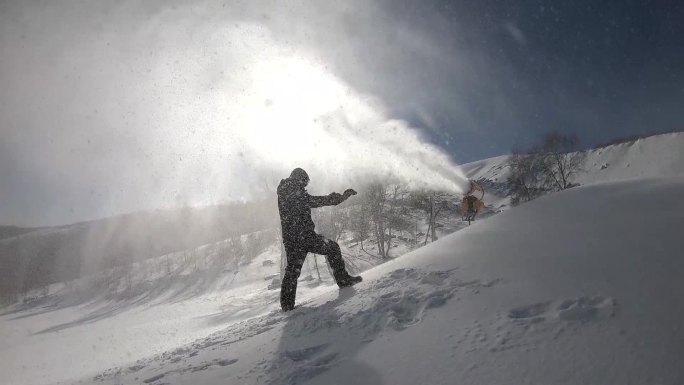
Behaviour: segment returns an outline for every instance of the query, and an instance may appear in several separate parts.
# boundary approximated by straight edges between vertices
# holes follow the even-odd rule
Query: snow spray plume
[[[40,35],[26,37],[51,49],[44,55],[54,57],[48,69],[36,68],[34,78],[8,77],[19,90],[21,82],[45,84],[38,100],[30,92],[8,99],[8,108],[26,106],[43,113],[31,115],[31,121],[6,134],[2,155],[11,159],[27,159],[19,164],[36,184],[30,191],[45,193],[26,206],[18,220],[27,225],[55,225],[137,211],[196,206],[251,200],[261,192],[272,191],[275,184],[295,167],[303,167],[312,175],[311,192],[359,186],[365,181],[392,178],[412,186],[457,191],[464,187],[466,179],[445,153],[422,140],[418,131],[386,114],[381,102],[354,90],[330,71],[324,62],[304,47],[277,40],[270,29],[251,17],[231,19],[209,5],[162,7],[150,12],[133,1],[97,11],[98,4],[88,5],[93,23],[49,23],[71,17],[68,10],[55,6],[34,9],[29,13],[59,32],[69,33],[76,40],[54,48]],[[12,65],[18,68],[24,63],[12,56]],[[29,157],[21,152],[40,154]]]
[[[239,24],[196,31],[196,38],[188,42],[181,27],[160,36],[160,45],[185,45],[174,54],[170,53],[152,66],[151,80],[156,86],[167,85],[169,92],[162,92],[155,104],[148,107],[154,111],[155,125],[137,135],[151,156],[147,163],[149,173],[156,186],[147,186],[152,204],[167,207],[187,205],[197,206],[234,200],[251,200],[258,192],[272,191],[279,180],[296,167],[303,167],[310,173],[312,193],[328,189],[340,189],[378,179],[394,179],[414,187],[461,191],[466,184],[466,178],[442,151],[422,140],[418,132],[401,121],[389,119],[379,101],[355,91],[331,73],[314,57],[278,44],[268,29],[256,24]],[[179,92],[172,88],[179,77],[185,77],[190,84]],[[218,57],[203,55],[207,45],[225,52]]]
[[[237,78],[221,82],[207,103],[213,105],[212,118],[200,129],[205,131],[205,144],[213,138],[229,137],[216,152],[224,151],[229,157],[226,163],[215,162],[216,174],[226,169],[240,178],[231,180],[222,193],[228,195],[238,182],[246,183],[240,189],[253,190],[266,183],[273,187],[279,178],[287,176],[294,167],[303,167],[311,173],[313,189],[337,188],[379,179],[396,180],[416,188],[429,188],[460,192],[466,184],[466,178],[442,151],[422,140],[418,132],[403,121],[388,119],[380,102],[356,92],[329,72],[313,58],[306,58],[284,49],[272,41],[268,32],[257,26],[243,25],[230,32],[251,48],[235,56],[250,59],[239,65],[247,69]]]

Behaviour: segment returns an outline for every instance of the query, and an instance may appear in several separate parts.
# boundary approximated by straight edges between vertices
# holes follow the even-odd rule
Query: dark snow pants
[[[305,237],[299,242],[284,242],[285,249],[287,257],[287,265],[281,287],[281,307],[285,310],[290,310],[294,307],[297,285],[297,280],[306,257],[309,252],[326,256],[327,261],[333,272],[335,281],[339,284],[349,277],[342,257],[340,248],[337,243],[318,234],[312,234],[312,236]]]

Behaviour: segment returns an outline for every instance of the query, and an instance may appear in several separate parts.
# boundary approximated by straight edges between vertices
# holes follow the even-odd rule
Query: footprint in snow
[[[545,314],[548,310],[551,302],[541,302],[533,304],[519,307],[510,310],[508,314],[508,318],[515,320],[520,320],[534,322],[542,322],[545,318]]]
[[[293,350],[287,350],[282,354],[288,359],[295,362],[302,361],[308,359],[317,354],[328,347],[328,344],[324,344],[301,349]]]
[[[271,376],[271,383],[294,384],[304,382],[330,369],[332,363],[338,357],[339,353],[329,351],[330,344],[322,344],[299,349],[291,349],[285,350],[276,355],[268,371]]]
[[[164,374],[161,374],[154,376],[144,380],[142,381],[147,384],[152,383],[164,377],[166,375]]]
[[[456,345],[467,343],[471,351],[486,348],[493,352],[498,352],[513,349],[534,349],[537,344],[543,341],[555,340],[562,334],[577,328],[583,327],[589,324],[612,318],[617,314],[618,306],[617,302],[614,298],[598,296],[584,296],[562,300],[537,302],[512,308],[504,316],[481,325],[477,324],[467,329]]]
[[[534,323],[552,319],[570,322],[587,322],[599,319],[613,317],[617,308],[617,301],[612,298],[608,298],[600,296],[584,296],[576,298],[563,300],[555,303],[551,301],[537,303],[529,305],[513,308],[508,313],[508,318],[515,321],[521,321]]]
[[[591,321],[595,319],[613,317],[615,314],[617,304],[614,298],[594,297],[580,297],[576,299],[569,299],[562,302],[557,309],[557,315],[561,320],[568,321]]]
[[[372,291],[373,297],[368,306],[350,317],[347,327],[351,329],[362,330],[373,335],[385,329],[400,331],[417,324],[421,322],[429,310],[443,306],[461,290],[468,288],[477,290],[495,285],[498,280],[484,282],[479,280],[467,281],[462,281],[456,278],[453,274],[454,269],[442,271],[427,271],[407,268],[409,269],[397,269],[375,283]]]

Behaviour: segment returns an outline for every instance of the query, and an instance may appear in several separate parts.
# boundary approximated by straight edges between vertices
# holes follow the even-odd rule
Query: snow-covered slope
[[[584,185],[647,178],[678,176],[684,175],[684,133],[673,133],[652,136],[627,142],[585,151],[585,157],[580,171],[572,182]],[[510,199],[506,183],[509,173],[509,169],[507,163],[509,156],[505,155],[468,163],[461,166],[464,173],[469,179],[479,181],[486,190],[485,200],[486,206],[485,215],[500,212],[510,207]]]
[[[684,133],[672,133],[653,136],[628,142],[586,151],[586,158],[582,167],[583,171],[578,174],[577,181],[581,184],[602,183],[623,180],[684,175]],[[469,163],[462,166],[464,173],[471,179],[477,180],[484,179],[496,182],[504,182],[508,175],[508,169],[506,165],[507,156],[496,157]]]
[[[681,231],[684,226],[684,207],[679,197],[684,196],[684,134],[669,134],[590,151],[579,181],[584,186],[543,198],[497,216],[481,220],[469,228],[362,274],[366,280],[355,289],[340,291],[311,278],[315,274],[309,263],[302,275],[298,297],[299,310],[283,315],[278,310],[277,287],[267,290],[278,271],[279,249],[271,248],[252,261],[239,262],[211,286],[221,286],[221,291],[195,290],[206,286],[191,276],[164,291],[143,294],[124,301],[95,300],[91,302],[6,310],[0,317],[0,370],[3,384],[100,383],[115,384],[362,383],[447,383],[684,383],[681,317],[684,313],[678,293],[684,292]],[[471,179],[486,179],[488,213],[499,212],[507,203],[503,182],[506,176],[505,155],[462,166]]]
[[[676,176],[684,174],[684,133],[674,133],[654,136],[634,141],[588,151],[588,155],[584,165],[585,172],[579,175],[578,181],[583,184],[632,179],[637,179],[653,177]]]
[[[681,325],[684,309],[680,296],[684,290],[681,230],[684,226],[684,178],[672,178],[620,182],[581,187],[545,197],[477,223],[464,230],[364,273],[364,282],[349,290],[323,289],[318,296],[299,302],[299,309],[283,315],[274,304],[268,313],[233,324],[210,336],[183,347],[86,379],[82,383],[249,384],[516,384],[523,383],[566,384],[608,383],[677,384],[684,382],[684,330]]]

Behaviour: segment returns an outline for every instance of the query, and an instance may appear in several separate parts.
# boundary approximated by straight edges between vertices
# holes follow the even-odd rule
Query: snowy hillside
[[[586,156],[579,172],[574,182],[584,185],[645,178],[679,176],[684,175],[684,133],[673,133],[653,136],[585,151]],[[509,175],[508,156],[504,155],[473,162],[460,166],[470,180],[478,180],[484,187],[487,192],[485,199],[487,206],[487,213],[495,213],[500,212],[510,207],[510,200],[505,182]]]
[[[332,286],[322,258],[307,261],[299,283],[298,309],[288,314],[279,313],[278,294],[280,248],[272,244],[253,258],[235,260],[209,277],[199,270],[210,271],[225,241],[188,250],[200,257],[201,267],[183,251],[131,265],[146,280],[155,280],[154,289],[130,293],[124,298],[69,298],[24,306],[20,304],[0,310],[0,366],[5,384],[300,384],[388,384],[631,383],[676,384],[684,382],[681,318],[684,308],[678,296],[684,290],[681,230],[684,224],[684,134],[667,134],[590,151],[579,181],[583,186],[547,196],[507,211],[505,156],[463,165],[469,178],[485,180],[489,213],[468,228],[363,273],[364,283],[342,291]],[[364,255],[349,242],[342,252]],[[174,280],[164,281],[168,268],[180,273]],[[407,247],[401,244],[393,255],[401,255]]]
[[[681,319],[684,315],[684,305],[678,296],[684,291],[681,229],[684,225],[684,178],[671,178],[593,185],[550,195],[478,223],[430,245],[363,273],[366,281],[354,288],[340,291],[331,286],[304,291],[297,310],[288,314],[279,313],[275,301],[259,315],[253,313],[247,292],[239,302],[236,297],[215,298],[225,304],[225,310],[207,317],[201,300],[186,301],[182,313],[195,315],[192,323],[167,325],[173,318],[149,317],[149,330],[165,330],[171,339],[217,330],[214,334],[149,358],[135,359],[137,353],[127,340],[98,340],[98,334],[107,335],[106,325],[92,326],[87,338],[71,340],[70,350],[82,344],[94,353],[90,360],[107,361],[109,355],[129,351],[131,362],[84,379],[80,383],[131,384],[252,384],[326,384],[343,383],[366,384],[495,384],[528,383],[571,384],[603,383],[676,384],[684,381]],[[16,335],[14,344],[34,353],[40,360],[39,345]],[[241,322],[230,323],[241,311],[252,315]],[[16,372],[12,383],[24,383]]]
[[[581,184],[601,183],[615,181],[654,177],[676,176],[684,174],[684,133],[673,133],[654,136],[586,151],[587,156],[582,167],[583,171],[578,176],[577,181]],[[508,156],[500,156],[462,165],[463,172],[471,179],[477,180],[482,179],[498,182],[504,182],[509,173],[506,164]]]

